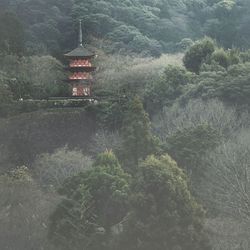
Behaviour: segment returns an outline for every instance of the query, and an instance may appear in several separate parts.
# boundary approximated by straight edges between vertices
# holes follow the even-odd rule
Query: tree
[[[8,85],[8,84],[10,80],[4,72],[0,71],[0,107],[5,104],[11,103],[13,99],[13,94],[10,89]]]
[[[26,57],[20,62],[25,71],[26,75],[24,75],[20,72],[22,74],[21,77],[24,77],[24,81],[32,82],[32,97],[38,99],[45,98],[53,96],[56,96],[61,94],[66,95],[68,94],[68,89],[67,85],[63,83],[65,76],[63,69],[63,65],[56,59],[51,56],[35,56],[31,57]]]
[[[213,40],[207,37],[194,43],[187,51],[183,59],[183,62],[186,68],[192,72],[196,73],[197,74],[199,73],[201,65],[205,62],[208,57],[214,52],[215,48],[215,44]]]
[[[237,43],[242,43],[238,41],[238,36],[240,36],[239,31],[239,24],[241,21],[243,15],[244,17],[244,6],[242,9],[242,5],[239,1],[227,0],[221,1],[215,1],[210,9],[210,14],[205,23],[204,24],[204,30],[205,34],[215,39],[226,48],[231,48]]]
[[[147,155],[153,153],[156,149],[156,141],[151,132],[151,126],[148,114],[144,111],[142,102],[141,102],[140,98],[136,96],[130,103],[126,114],[124,119],[122,131],[123,144],[123,148],[121,151],[121,157],[126,167],[131,170],[137,166],[140,159],[145,159]]]
[[[228,67],[230,64],[230,59],[228,54],[222,49],[217,49],[219,50],[215,50],[212,54],[211,57],[211,61],[215,61],[216,62],[221,66],[225,68],[229,68]]]
[[[250,63],[249,62],[243,64],[241,63],[230,66],[227,71],[215,71],[201,72],[200,76],[197,79],[197,84],[192,86],[181,98],[183,102],[184,102],[193,98],[201,97],[206,100],[213,98],[217,98],[231,105],[236,105],[234,104],[243,105],[249,105],[249,79]]]
[[[229,107],[224,103],[216,99],[212,99],[205,101],[201,99],[194,99],[187,102],[184,106],[180,103],[176,103],[170,107],[164,107],[162,112],[154,116],[152,123],[154,131],[156,131],[156,134],[165,145],[167,142],[168,138],[176,134],[177,135],[179,131],[189,130],[193,130],[199,126],[206,124],[218,133],[222,138],[227,139],[233,137],[238,130],[243,127],[246,127],[248,123],[248,113],[246,112],[239,113],[235,107]]]
[[[71,150],[66,146],[56,150],[52,154],[46,153],[37,156],[32,166],[36,179],[40,185],[46,188],[51,187],[57,189],[64,183],[65,179],[76,175],[80,172],[86,171],[90,169],[92,164],[92,160],[90,157],[86,156],[79,150]]]
[[[161,111],[164,106],[171,105],[178,97],[184,93],[186,86],[192,82],[193,75],[185,70],[186,69],[179,66],[168,65],[165,69],[160,79],[150,83],[147,87],[144,99],[146,104],[146,108],[151,114],[155,114],[157,111]]]
[[[222,67],[223,67],[226,69],[231,65],[240,63],[240,54],[239,50],[235,49],[231,49],[226,51],[222,48],[219,48],[215,50],[210,57],[207,62],[208,64],[212,64],[215,63]],[[244,54],[243,52],[242,55]]]
[[[150,90],[151,86],[158,82],[162,75],[165,81],[164,73],[163,73],[167,65],[181,66],[182,64],[182,54],[167,54],[169,55],[164,55],[157,59],[153,58],[145,58],[130,56],[128,55],[124,56],[120,55],[104,56],[98,61],[98,66],[100,70],[96,74],[96,89],[95,93],[97,94],[102,91],[107,92],[111,95],[117,97],[121,97],[124,95],[128,96],[132,96],[139,95],[141,98],[150,98],[151,97],[150,93],[146,93],[148,95],[145,97],[145,88]]]
[[[131,202],[131,210],[127,222],[124,223],[124,230],[121,236],[121,240],[118,249],[145,250],[166,250],[181,249],[190,250],[201,249],[206,250],[210,249],[204,233],[203,226],[204,211],[200,205],[198,205],[188,189],[187,180],[186,176],[173,160],[168,155],[164,155],[158,158],[154,156],[150,156],[143,162],[139,166],[138,172],[133,184]]]
[[[212,218],[208,220],[208,228],[211,233],[211,237],[215,246],[220,249],[249,249],[250,243],[250,236],[249,232],[250,220],[250,177],[249,156],[250,150],[249,143],[250,139],[249,134],[249,129],[241,129],[237,135],[206,154],[200,163],[205,166],[204,176],[203,177],[200,184],[196,188],[198,196],[211,215]],[[243,248],[235,248],[241,246]]]
[[[7,83],[9,87],[12,92],[15,99],[26,98],[31,98],[40,99],[49,97],[54,96],[67,96],[69,91],[67,90],[69,89],[68,84],[64,83],[64,79],[66,79],[65,73],[63,69],[63,65],[55,58],[51,56],[32,56],[20,57],[12,55],[6,55],[1,58],[0,64],[3,70],[10,79]]]
[[[206,222],[206,231],[208,231],[210,241],[213,249],[228,250],[248,250],[250,245],[249,221],[244,223],[244,222],[238,220],[234,216],[233,218],[223,215],[215,217],[208,218]]]
[[[242,130],[236,138],[230,140],[207,154],[203,159],[202,163],[206,168],[202,182],[198,189],[197,188],[199,195],[206,205],[212,212],[216,212],[223,216],[229,216],[244,222],[250,222],[250,183],[249,179],[250,175],[249,156],[250,149],[249,144],[250,138],[248,129],[246,130]]]
[[[22,54],[24,51],[24,31],[22,25],[20,21],[14,13],[0,11],[0,53],[3,54]]]
[[[55,207],[58,202],[58,196],[54,193],[43,193],[33,179],[30,172],[27,167],[23,166],[15,169],[7,173],[0,175],[0,245],[1,249],[10,249],[27,250],[38,249],[36,250],[50,249],[47,238],[48,217]]]
[[[91,149],[91,153],[95,154],[93,155],[99,154],[107,150],[111,150],[114,152],[121,150],[122,144],[122,140],[120,135],[117,131],[111,132],[110,132],[107,130],[101,129],[96,132],[96,133],[92,138],[90,145]]]
[[[183,38],[180,42],[176,44],[176,45],[178,49],[179,50],[184,52],[191,47],[194,43],[192,39],[188,38]]]
[[[51,216],[50,220],[49,237],[52,241],[62,249],[109,249],[112,237],[112,233],[127,214],[128,205],[129,183],[130,178],[121,168],[115,155],[111,152],[106,152],[99,155],[92,169],[88,171],[80,173],[77,175],[66,180],[63,186],[58,192],[65,197]]]
[[[202,157],[207,152],[217,146],[220,142],[220,133],[208,125],[204,124],[200,124],[193,128],[188,128],[178,131],[167,139],[167,143],[166,148],[167,152],[177,161],[178,165],[185,169],[189,175],[193,176],[193,180],[194,182],[202,176],[204,169],[201,168],[200,163]]]

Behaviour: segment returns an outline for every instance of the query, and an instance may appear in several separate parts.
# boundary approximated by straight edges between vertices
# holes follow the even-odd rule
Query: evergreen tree
[[[109,249],[109,243],[112,235],[112,231],[118,230],[117,226],[123,219],[127,213],[129,185],[129,176],[122,170],[116,157],[112,152],[107,152],[99,155],[92,169],[86,172],[83,172],[67,180],[59,191],[65,198],[58,206],[50,218],[49,238],[61,249],[73,249],[78,250],[86,249]]]
[[[161,78],[157,81],[152,82],[146,89],[145,94],[145,99],[144,101],[146,105],[146,110],[151,114],[155,114],[155,110],[159,111],[165,106],[171,105],[185,90],[186,86],[192,82],[192,78],[194,78],[194,74],[188,72],[185,68],[178,66],[168,65],[165,69],[164,73]]]
[[[140,159],[145,159],[147,155],[148,155],[154,152],[156,148],[156,141],[151,132],[151,126],[148,114],[144,111],[143,105],[139,97],[136,96],[129,105],[127,113],[125,114],[125,118],[123,124],[122,132],[123,140],[123,148],[121,157],[127,168],[131,169],[139,165],[138,164]]]
[[[206,250],[211,249],[205,236],[203,229],[203,225],[204,211],[192,196],[188,188],[186,175],[167,154],[158,158],[154,156],[150,156],[143,162],[139,165],[139,169],[132,188],[131,210],[128,220],[125,224],[119,247],[120,249],[141,250],[172,250],[176,249],[195,250]]]
[[[219,144],[221,140],[221,136],[218,131],[217,131],[208,125],[202,124],[192,128],[186,128],[179,130],[168,138],[167,139],[166,151],[176,160],[179,166],[186,170],[188,174],[194,174],[196,181],[203,173],[204,169],[201,168],[200,164],[201,160],[205,153],[211,150]]]
[[[183,62],[185,66],[188,70],[197,74],[200,72],[200,68],[201,66],[215,50],[215,44],[213,40],[209,38],[205,38],[203,39],[198,41],[192,45],[186,53],[183,59]]]

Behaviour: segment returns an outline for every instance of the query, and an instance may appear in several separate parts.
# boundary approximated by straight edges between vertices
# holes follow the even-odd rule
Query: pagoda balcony
[[[93,78],[89,73],[83,72],[80,72],[76,73],[72,74],[74,75],[69,76],[69,79],[72,80],[92,80]]]
[[[92,67],[92,65],[90,61],[88,60],[72,60],[69,65],[69,66],[73,68],[86,67]]]
[[[69,80],[91,80],[94,78],[92,77],[77,77],[71,76],[70,75]]]
[[[67,66],[69,67],[64,67],[65,70],[72,72],[81,71],[88,72],[92,72],[96,70],[96,67],[90,66],[92,67],[80,67],[82,66],[75,67],[71,67]]]

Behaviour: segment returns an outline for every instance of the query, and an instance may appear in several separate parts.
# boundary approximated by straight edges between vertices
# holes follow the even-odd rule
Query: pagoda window
[[[72,96],[90,96],[91,93],[90,86],[86,86],[79,84],[74,84],[72,88]]]
[[[75,86],[73,86],[72,91],[72,96],[77,96],[77,87]]]
[[[90,87],[86,86],[87,87],[83,87],[83,95],[86,96],[90,96]]]

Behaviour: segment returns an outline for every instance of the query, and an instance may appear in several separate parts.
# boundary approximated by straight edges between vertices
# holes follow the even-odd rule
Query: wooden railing
[[[75,60],[70,62],[70,67],[92,67],[92,65],[90,61],[86,60]]]

